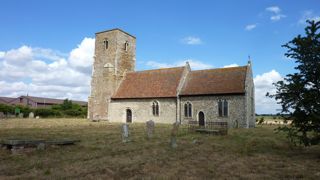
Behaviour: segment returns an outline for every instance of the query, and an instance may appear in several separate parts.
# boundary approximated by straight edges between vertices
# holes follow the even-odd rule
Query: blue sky
[[[64,1],[60,0],[50,1],[30,0],[26,1],[10,0],[2,0],[0,8],[1,25],[0,30],[0,68],[4,72],[0,76],[0,95],[11,96],[21,95],[27,93],[64,98],[67,97],[85,100],[89,93],[87,86],[90,81],[89,71],[82,71],[79,67],[90,69],[91,60],[87,60],[92,52],[92,41],[95,32],[113,28],[121,28],[137,37],[136,51],[137,70],[179,65],[187,60],[193,62],[195,69],[222,67],[229,65],[246,65],[249,54],[253,62],[253,69],[257,90],[257,113],[275,112],[277,108],[274,101],[266,100],[263,96],[266,90],[273,91],[271,84],[288,73],[293,72],[294,63],[284,57],[285,49],[280,46],[299,34],[304,33],[305,19],[311,19],[320,20],[320,2],[316,0],[295,1],[249,0],[237,1],[233,0],[213,1],[169,1],[165,0],[157,1],[99,1],[95,0],[85,1]],[[66,67],[70,73],[74,73],[74,79],[56,81],[55,75],[61,78],[57,71],[51,70],[54,66],[56,69]],[[47,71],[50,78],[34,75],[26,75],[21,72],[21,65],[31,69],[29,74],[36,71],[36,67],[43,67],[38,71]],[[79,78],[87,79],[85,84],[70,82]],[[58,93],[50,92],[55,89],[67,89]],[[24,64],[27,58],[33,63]],[[78,88],[78,91],[67,91]]]

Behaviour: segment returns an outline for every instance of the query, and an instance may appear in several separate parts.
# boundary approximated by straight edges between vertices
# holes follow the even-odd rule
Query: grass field
[[[253,129],[232,129],[227,136],[214,136],[192,133],[187,133],[185,128],[180,128],[178,139],[178,146],[175,150],[170,148],[169,143],[171,126],[157,124],[154,138],[149,140],[145,137],[145,124],[130,124],[131,142],[122,144],[120,129],[120,124],[112,124],[105,122],[92,122],[82,119],[42,119],[38,120],[22,119],[12,119],[10,120],[0,120],[0,140],[12,138],[45,139],[51,140],[65,138],[78,139],[82,142],[69,146],[50,146],[46,150],[24,149],[17,153],[13,154],[8,150],[0,149],[0,179],[106,179],[112,178],[116,179],[123,178],[142,179],[140,178],[156,179],[237,179],[320,179],[320,147],[316,146],[309,148],[291,148],[283,134],[275,134],[273,130],[276,126],[259,126]]]

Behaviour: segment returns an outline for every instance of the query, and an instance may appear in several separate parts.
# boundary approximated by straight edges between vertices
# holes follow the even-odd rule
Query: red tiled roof
[[[240,67],[222,68],[215,69],[203,70],[193,71],[189,72],[183,87],[181,91],[180,95],[202,95],[225,94],[236,94],[245,92],[245,82],[246,76],[247,66]]]
[[[170,68],[151,70],[132,72],[127,73],[124,80],[123,80],[115,94],[111,97],[114,99],[137,98],[142,98],[165,97],[176,97],[177,93],[177,88],[183,73],[184,67],[178,67],[174,68]]]

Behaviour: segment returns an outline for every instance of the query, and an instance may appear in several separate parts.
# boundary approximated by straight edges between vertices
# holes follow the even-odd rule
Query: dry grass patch
[[[291,148],[282,134],[276,134],[272,131],[276,126],[262,126],[252,129],[231,129],[228,136],[214,136],[192,133],[186,133],[186,127],[179,128],[178,149],[171,149],[169,145],[171,125],[156,124],[155,135],[150,141],[146,137],[144,124],[134,124],[130,125],[131,142],[122,144],[120,129],[120,124],[113,124],[105,122],[92,122],[82,119],[42,119],[38,120],[18,119],[15,120],[0,120],[0,139],[15,138],[44,139],[58,139],[63,138],[78,139],[82,141],[75,145],[62,147],[56,146],[50,147],[43,151],[35,150],[24,150],[18,154],[12,154],[7,150],[0,150],[0,179],[18,179],[23,178],[36,179],[40,178],[47,179],[89,179],[126,178],[139,179],[143,178],[172,179],[180,178],[187,179],[211,178],[226,179],[276,179],[297,179],[301,178],[312,179],[319,179],[320,155],[320,146],[303,149]]]

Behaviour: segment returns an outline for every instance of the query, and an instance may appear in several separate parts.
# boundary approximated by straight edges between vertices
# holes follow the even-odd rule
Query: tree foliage
[[[41,108],[33,109],[26,106],[16,105],[18,106],[12,105],[8,105],[0,104],[0,112],[2,112],[7,115],[12,114],[10,115],[15,115],[15,110],[17,107],[20,111],[20,113],[23,113],[24,117],[28,117],[28,116],[30,112],[34,112],[35,116],[39,116],[43,118],[50,117],[58,117],[56,118],[63,117],[80,117],[85,118],[87,114],[87,107],[83,107],[78,104],[74,104],[71,100],[65,99],[63,103],[62,104],[54,105],[50,107],[46,108]]]
[[[279,130],[286,132],[289,139],[294,143],[298,143],[307,146],[320,143],[320,31],[320,21],[317,22],[313,21],[307,21],[308,26],[305,29],[306,36],[299,35],[289,42],[283,45],[287,50],[285,56],[295,61],[297,65],[295,68],[296,72],[295,73],[286,75],[283,81],[279,81],[274,84],[277,90],[275,95],[267,95],[276,99],[282,107],[282,113],[290,114],[289,118],[292,120],[292,124],[289,126],[279,128]]]

